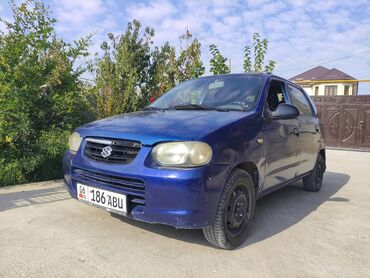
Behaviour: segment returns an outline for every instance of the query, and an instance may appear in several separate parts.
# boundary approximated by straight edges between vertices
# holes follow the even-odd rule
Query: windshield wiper
[[[145,107],[141,110],[165,110],[165,108],[161,108],[157,107],[148,106],[146,107]]]
[[[228,109],[224,109],[210,106],[206,105],[194,104],[187,104],[183,105],[178,105],[171,107],[169,107],[169,109],[182,110],[212,110],[225,112],[229,111]]]

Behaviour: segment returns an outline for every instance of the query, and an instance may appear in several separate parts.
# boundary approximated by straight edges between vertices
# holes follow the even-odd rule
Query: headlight
[[[79,148],[82,141],[82,138],[81,138],[79,133],[77,132],[73,132],[69,138],[69,142],[68,143],[70,152],[74,154],[76,154]]]
[[[193,141],[187,142],[178,142],[162,143],[154,147],[152,153],[152,157],[154,161],[161,165],[166,166],[191,167],[194,167],[204,165],[209,163],[212,157],[212,150],[210,146],[206,143]]]

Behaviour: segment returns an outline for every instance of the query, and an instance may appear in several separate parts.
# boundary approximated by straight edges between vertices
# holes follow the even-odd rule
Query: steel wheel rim
[[[246,226],[250,216],[251,207],[250,196],[244,185],[239,184],[234,187],[231,194],[230,194],[226,209],[225,216],[225,228],[228,237],[235,237],[241,234],[244,230]]]

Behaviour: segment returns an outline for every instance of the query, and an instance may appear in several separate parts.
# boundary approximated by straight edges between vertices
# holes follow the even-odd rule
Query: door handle
[[[293,132],[294,132],[295,135],[299,136],[300,133],[299,128],[294,128]]]

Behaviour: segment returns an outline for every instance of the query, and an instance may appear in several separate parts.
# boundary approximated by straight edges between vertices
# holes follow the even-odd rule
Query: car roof
[[[276,74],[267,73],[261,72],[263,73],[255,72],[249,72],[245,73],[232,73],[228,74],[212,75],[202,76],[198,78],[206,78],[217,77],[236,76],[255,76],[268,77],[272,77],[280,79],[288,82],[291,83],[288,79],[275,75]]]
[[[202,79],[218,77],[235,76],[260,76],[265,78],[265,80],[268,79],[275,78],[287,83],[298,88],[303,90],[304,89],[295,83],[287,79],[271,73],[263,72],[248,72],[246,73],[234,73],[215,75],[211,75],[203,76],[196,78],[195,79]],[[186,81],[194,80],[194,79],[190,79]]]

